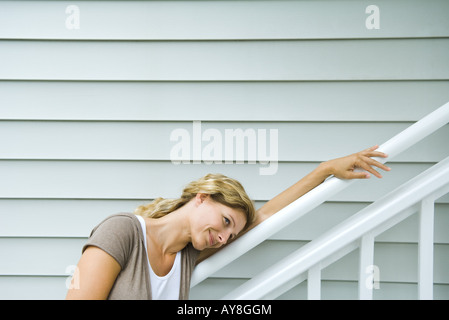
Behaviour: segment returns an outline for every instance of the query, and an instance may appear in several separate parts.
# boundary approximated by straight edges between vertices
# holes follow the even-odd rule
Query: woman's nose
[[[220,243],[225,244],[226,244],[229,239],[230,235],[231,234],[227,233],[222,232],[224,233],[219,233],[218,235],[218,239]]]

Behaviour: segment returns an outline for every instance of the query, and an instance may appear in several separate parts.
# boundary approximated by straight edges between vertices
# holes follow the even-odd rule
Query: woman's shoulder
[[[138,221],[137,217],[132,213],[120,212],[122,213],[119,213],[113,214],[103,219],[92,231],[93,232],[99,228],[103,228],[108,227],[106,228],[123,229],[133,229],[134,226],[137,225]]]
[[[117,213],[109,216],[104,219],[93,228],[89,236],[89,240],[98,239],[103,239],[108,242],[112,238],[126,240],[134,240],[138,235],[140,226],[139,222],[137,218],[134,214],[130,213]]]
[[[112,214],[106,217],[103,221],[109,220],[124,221],[137,221],[137,218],[135,214],[134,213],[124,212],[120,212],[118,213]]]
[[[96,246],[113,256],[120,264],[122,268],[125,264],[134,247],[141,242],[140,229],[140,224],[136,216],[131,213],[117,213],[107,217],[94,227],[87,242],[82,249],[82,253],[90,246]]]
[[[127,239],[133,242],[139,238],[141,233],[141,228],[140,223],[137,217],[132,213],[127,213],[124,212],[120,213],[113,214],[107,217],[92,229],[90,236],[91,238],[97,234],[102,234],[109,238],[110,237],[118,237],[123,239],[123,240]]]

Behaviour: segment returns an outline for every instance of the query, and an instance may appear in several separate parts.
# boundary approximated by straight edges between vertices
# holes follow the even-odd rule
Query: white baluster
[[[359,254],[359,277],[358,281],[359,299],[362,300],[372,300],[373,296],[374,279],[374,275],[375,269],[373,268],[374,260],[374,237],[372,233],[368,233],[363,236],[360,241]]]
[[[307,296],[309,300],[320,300],[321,298],[321,270],[320,263],[318,263],[318,264],[312,267],[308,270],[307,287]]]
[[[418,255],[418,295],[419,299],[433,299],[433,264],[434,256],[433,258],[434,244],[434,199],[432,195],[421,201],[419,216],[419,232]]]

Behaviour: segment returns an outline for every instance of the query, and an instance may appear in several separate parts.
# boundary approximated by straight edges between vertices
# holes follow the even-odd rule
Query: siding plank
[[[100,42],[80,41],[25,41],[3,40],[0,52],[0,79],[11,80],[120,80],[182,81],[191,80],[199,81],[232,80],[256,81],[279,80],[419,80],[449,80],[449,39],[383,39],[381,40],[263,41],[237,41],[223,42],[215,41],[197,42],[193,41],[169,42],[136,42],[104,41]]]
[[[0,264],[0,275],[53,275],[64,276],[70,267],[76,265],[81,255],[82,246],[86,243],[86,239],[57,238],[0,238],[0,253],[4,256],[15,256],[15,259],[7,259]],[[277,241],[267,240],[224,268],[216,272],[212,277],[233,278],[248,278],[253,277],[289,254],[306,244],[306,242],[296,241]],[[380,269],[380,280],[388,282],[417,282],[417,243],[376,243],[374,262]],[[342,258],[322,271],[322,279],[327,280],[347,280],[356,281],[358,277],[358,250],[355,250]],[[449,246],[436,244],[435,248],[435,266],[434,283],[449,284],[449,274],[446,269],[449,253]],[[13,255],[17,252],[21,252],[21,255]],[[265,254],[270,251],[270,255]]]
[[[178,197],[184,185],[210,172],[220,172],[241,181],[247,190],[250,197],[255,200],[268,200],[297,181],[315,168],[317,163],[293,163],[287,162],[279,163],[276,175],[259,175],[259,164],[198,164],[185,164],[175,165],[170,162],[122,161],[49,161],[4,160],[0,162],[0,174],[3,178],[0,182],[0,198],[70,198],[103,199],[153,199],[159,196],[168,197]],[[362,202],[373,201],[431,166],[429,164],[421,163],[391,163],[392,171],[385,175],[383,179],[372,178],[367,180],[359,181],[330,199],[330,201],[349,201]]]
[[[66,282],[69,277],[69,273],[65,276],[16,276],[0,275],[0,299],[5,300],[60,300],[64,299],[67,293]]]
[[[369,123],[347,122],[334,123],[292,122],[201,122],[200,124],[191,122],[94,122],[0,121],[0,136],[9,137],[0,141],[0,159],[77,159],[100,160],[171,160],[171,150],[182,141],[179,137],[171,141],[171,133],[180,128],[188,133],[190,156],[187,160],[193,160],[193,145],[199,143],[203,149],[219,140],[222,160],[229,159],[234,161],[238,159],[259,161],[261,157],[257,145],[258,141],[265,144],[269,152],[276,156],[279,161],[323,161],[359,151],[376,144],[381,144],[411,125],[411,123]],[[448,124],[394,159],[393,162],[437,162],[449,156],[449,151],[445,148],[449,134]],[[194,128],[199,128],[202,134],[212,129],[220,132],[212,141],[199,141],[194,136]],[[254,142],[249,142],[248,138],[241,137],[236,139],[227,137],[227,129],[237,133],[238,129],[254,134]],[[231,156],[226,150],[226,145],[236,145],[238,140],[244,143],[243,153],[235,151]],[[276,130],[278,137],[275,144],[270,142],[271,130]],[[266,132],[266,137],[259,134],[259,130]],[[206,160],[207,152],[201,160]],[[253,150],[255,159],[251,154]]]
[[[53,199],[0,199],[0,236],[5,237],[64,237],[87,238],[92,228],[109,215],[120,212],[132,212],[139,205],[146,203],[151,200],[109,200]],[[367,203],[326,202],[303,217],[292,223],[287,227],[269,238],[272,240],[285,240],[310,241],[365,207]],[[376,242],[418,242],[417,228],[418,222],[415,214],[391,229],[376,237]],[[434,242],[441,244],[449,244],[449,235],[446,230],[449,223],[449,204],[437,202],[435,210],[435,231]],[[256,201],[256,209],[263,205],[264,201]],[[51,223],[41,223],[44,221],[51,221]],[[27,221],[26,225],[22,221]]]
[[[0,119],[29,120],[69,120],[168,121],[190,121],[194,120],[211,121],[382,121],[417,121],[449,100],[449,81],[377,81],[271,82],[117,82],[37,81],[0,81]]]
[[[76,1],[79,12],[80,29],[67,29],[65,22],[70,15],[65,12],[70,3],[58,1],[0,1],[0,38],[11,39],[112,39],[135,40],[246,39],[298,39],[422,37],[449,36],[449,23],[447,19],[449,8],[447,1],[441,0],[429,0],[425,1],[413,0],[377,0],[375,4],[380,8],[380,29],[370,30],[364,24],[369,15],[364,11],[372,2],[366,1],[202,1]]]
[[[80,257],[82,246],[86,243],[86,239],[57,238],[35,238],[29,237],[27,238],[0,238],[0,251],[3,257],[14,257],[14,259],[2,259],[0,266],[0,274],[5,275],[64,275],[69,267],[77,264]]]
[[[111,214],[122,212],[132,212],[138,206],[147,202],[143,200],[91,200],[69,199],[0,199],[0,237],[62,237],[87,238],[94,226]]]

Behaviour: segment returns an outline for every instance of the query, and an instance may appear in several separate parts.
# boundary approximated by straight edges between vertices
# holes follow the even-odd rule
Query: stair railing
[[[307,279],[307,293],[309,299],[321,299],[321,270],[355,249],[359,248],[359,273],[358,286],[360,299],[372,299],[375,278],[371,274],[374,263],[374,240],[376,236],[382,233],[414,213],[419,211],[418,270],[418,298],[423,299],[433,299],[433,291],[434,201],[449,191],[449,156],[440,162],[355,214],[327,232],[302,247],[248,281],[224,297],[224,299],[273,299]]]
[[[218,252],[196,266],[191,279],[191,287],[196,285],[253,248],[274,234],[281,230],[309,212],[333,196],[358,180],[344,180],[332,177],[324,182],[264,221],[243,235],[238,239],[223,248]],[[418,142],[449,122],[449,101],[442,106],[407,128],[380,146],[378,150],[388,154],[388,160],[393,159],[397,155]],[[384,163],[386,158],[376,158],[377,161]]]

